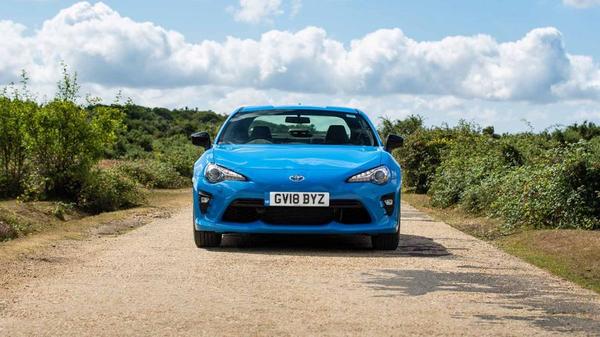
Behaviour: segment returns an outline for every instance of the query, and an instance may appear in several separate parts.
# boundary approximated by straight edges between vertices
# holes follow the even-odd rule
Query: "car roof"
[[[336,111],[340,112],[356,114],[360,112],[354,108],[334,106],[316,106],[294,105],[286,105],[278,106],[267,105],[263,106],[248,106],[240,108],[238,111],[242,111],[247,112],[251,111],[268,110],[305,110],[328,111]]]

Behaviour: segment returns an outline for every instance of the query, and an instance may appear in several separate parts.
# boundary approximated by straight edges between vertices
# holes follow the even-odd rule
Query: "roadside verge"
[[[36,277],[40,269],[36,266],[41,263],[52,262],[53,256],[71,242],[89,240],[95,237],[109,237],[121,234],[148,223],[157,218],[165,218],[170,217],[172,213],[190,203],[190,189],[171,189],[167,190],[149,190],[148,201],[144,206],[89,216],[74,214],[62,221],[53,221],[49,223],[36,225],[36,230],[25,236],[8,241],[0,242],[0,289],[5,288],[22,277]],[[39,210],[48,205],[29,205],[31,220],[39,222],[43,220]],[[10,207],[9,202],[3,202],[5,207]]]
[[[404,193],[402,199],[417,209],[466,233],[491,243],[508,253],[518,257],[534,265],[600,294],[600,231],[560,229],[551,229],[543,230],[527,229],[511,232],[504,231],[499,220],[482,217],[475,217],[462,211],[459,207],[451,207],[444,209],[430,207],[428,195]]]

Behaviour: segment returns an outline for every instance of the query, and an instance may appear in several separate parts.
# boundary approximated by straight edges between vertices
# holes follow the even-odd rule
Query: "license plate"
[[[269,199],[269,206],[282,206],[305,207],[329,207],[329,193],[325,192],[270,192]]]

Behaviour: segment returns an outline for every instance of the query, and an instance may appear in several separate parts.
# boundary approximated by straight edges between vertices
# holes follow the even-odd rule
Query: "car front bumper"
[[[284,191],[297,192],[330,192],[330,203],[344,200],[358,201],[368,213],[370,220],[366,223],[342,223],[334,220],[321,224],[305,224],[296,222],[292,224],[280,223],[275,224],[260,220],[245,222],[234,222],[222,220],[227,209],[234,201],[243,199],[262,200],[266,202],[269,191],[281,191],[281,189],[273,186],[261,186],[251,181],[227,181],[215,184],[211,184],[203,180],[194,183],[193,196],[194,225],[196,230],[223,233],[292,234],[365,234],[370,235],[396,232],[399,228],[400,208],[400,184],[399,179],[392,180],[386,184],[381,186],[370,183],[344,183],[333,185],[299,186],[292,189],[288,188]],[[381,196],[393,194],[394,202],[392,214],[387,214]],[[201,212],[199,193],[207,195],[211,198],[206,208]]]

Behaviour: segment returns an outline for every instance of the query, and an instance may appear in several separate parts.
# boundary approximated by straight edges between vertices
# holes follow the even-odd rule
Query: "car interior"
[[[355,115],[327,115],[323,116],[298,114],[270,115],[263,115],[256,113],[248,116],[243,116],[238,120],[231,122],[232,127],[225,131],[221,141],[225,143],[242,144],[317,144],[340,145],[352,145],[373,146],[376,142],[371,129],[362,118]]]

